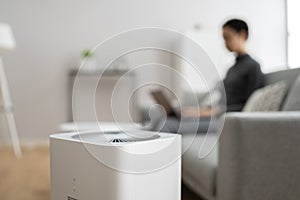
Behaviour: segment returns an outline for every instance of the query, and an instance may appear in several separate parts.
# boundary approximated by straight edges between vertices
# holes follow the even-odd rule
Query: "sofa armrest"
[[[225,116],[225,122],[221,134],[219,142],[219,162],[217,172],[217,200],[245,200],[262,199],[267,200],[300,199],[300,112],[269,112],[267,113],[230,113]]]

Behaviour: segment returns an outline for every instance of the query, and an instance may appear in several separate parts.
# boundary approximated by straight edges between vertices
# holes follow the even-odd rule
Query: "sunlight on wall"
[[[300,66],[300,58],[299,54],[300,50],[300,26],[299,22],[300,12],[299,13],[300,6],[300,2],[297,0],[289,0],[287,1],[288,17],[288,34],[289,32],[288,39],[288,60],[289,66],[293,68],[298,67]]]

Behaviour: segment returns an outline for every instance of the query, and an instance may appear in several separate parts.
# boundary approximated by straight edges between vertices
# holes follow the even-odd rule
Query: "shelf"
[[[83,76],[116,76],[121,76],[125,74],[131,76],[135,75],[134,74],[133,72],[130,72],[130,70],[104,70],[106,71],[100,70],[82,70],[74,69],[70,71],[69,75],[72,76],[82,75]]]

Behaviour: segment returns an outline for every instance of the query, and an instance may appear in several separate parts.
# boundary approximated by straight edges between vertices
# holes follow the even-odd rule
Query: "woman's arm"
[[[186,107],[181,110],[181,115],[185,117],[209,117],[218,115],[220,112],[216,107],[215,109],[209,108],[200,108],[190,107]]]

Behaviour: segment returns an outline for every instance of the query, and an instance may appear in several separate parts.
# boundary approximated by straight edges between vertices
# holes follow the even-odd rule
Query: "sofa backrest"
[[[286,111],[293,111],[300,110],[300,93],[299,95],[300,87],[299,77],[300,72],[300,68],[296,68],[294,69],[289,69],[275,72],[267,74],[265,76],[266,85],[274,83],[280,81],[284,81],[287,85],[288,90],[286,96],[281,105],[281,110]]]
[[[297,68],[293,69],[288,69],[274,72],[266,74],[265,75],[265,85],[267,85],[280,81],[285,81],[285,84],[286,82],[288,88],[290,88],[297,78],[300,72],[300,68]]]
[[[296,68],[294,69],[287,69],[274,72],[265,74],[265,85],[267,85],[278,82],[279,81],[285,81],[285,84],[286,82],[288,88],[292,88],[291,87],[297,78],[300,73],[300,68]],[[194,102],[192,102],[190,97],[194,94],[190,91],[183,91],[183,96],[182,94],[183,99],[181,100],[183,106],[199,106]],[[197,95],[199,102],[200,106],[201,104],[201,102],[207,93],[198,93],[195,95]]]

